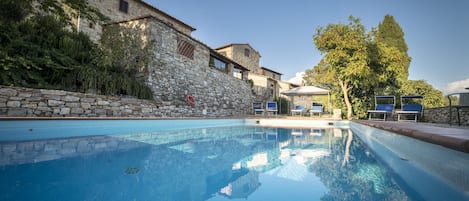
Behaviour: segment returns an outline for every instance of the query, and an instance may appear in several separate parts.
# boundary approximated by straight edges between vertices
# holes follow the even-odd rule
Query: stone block
[[[66,103],[64,101],[52,100],[48,100],[48,106],[58,106],[63,105]]]
[[[61,96],[66,95],[66,92],[61,90],[54,90],[40,89],[40,92],[45,95],[56,95]]]
[[[122,104],[121,103],[116,101],[109,104],[111,105],[109,106],[114,107],[118,107]]]
[[[63,101],[70,102],[76,102],[80,100],[80,97],[72,96],[65,96],[63,99]]]
[[[28,109],[14,108],[10,108],[9,110],[8,108],[7,116],[14,117],[22,117],[26,116],[28,111],[26,110]]]
[[[92,103],[96,102],[96,99],[94,98],[82,98],[81,97],[80,102],[85,103]]]
[[[17,108],[21,106],[21,102],[19,101],[8,101],[7,103],[7,107],[13,108]]]
[[[104,106],[106,106],[110,104],[108,101],[105,101],[101,100],[97,102],[97,105]]]
[[[81,104],[81,108],[86,109],[87,109],[91,108],[91,104],[87,102],[82,102]]]
[[[83,114],[84,113],[84,109],[80,108],[71,108],[71,114]]]
[[[67,107],[74,108],[78,108],[82,105],[80,103],[76,102],[68,102],[64,105]]]
[[[71,111],[71,109],[69,108],[61,108],[60,111],[60,115],[69,115]]]
[[[35,103],[28,103],[26,104],[22,104],[21,107],[24,108],[37,108],[38,105]]]
[[[33,95],[30,93],[20,93],[19,92],[18,97],[27,98],[31,97]]]
[[[0,95],[9,97],[16,96],[18,92],[14,89],[10,88],[0,88]]]

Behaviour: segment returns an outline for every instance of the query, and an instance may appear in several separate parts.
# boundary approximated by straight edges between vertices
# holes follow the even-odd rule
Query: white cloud
[[[468,88],[469,86],[469,78],[466,78],[468,79],[452,82],[447,84],[445,92],[447,93],[464,92],[468,91],[464,88]]]
[[[300,85],[302,84],[303,78],[305,74],[305,72],[297,72],[295,76],[295,77],[289,79],[288,82]]]

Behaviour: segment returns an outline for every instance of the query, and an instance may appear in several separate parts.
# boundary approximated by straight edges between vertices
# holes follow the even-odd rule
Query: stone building
[[[260,53],[256,50],[249,44],[235,43],[234,43],[215,48],[217,52],[241,64],[246,67],[249,71],[248,79],[253,81],[253,91],[256,97],[256,100],[261,101],[272,100],[277,98],[281,96],[280,92],[285,91],[297,86],[293,84],[286,82],[281,81],[282,74],[268,68],[260,66]]]
[[[143,1],[137,0],[88,0],[89,4],[97,8],[111,20],[107,23],[95,25],[84,19],[75,19],[77,29],[89,35],[95,42],[99,42],[103,29],[117,26],[134,28],[142,35],[142,39],[155,46],[155,62],[147,67],[143,76],[146,82],[150,86],[157,101],[172,105],[180,111],[168,116],[225,116],[242,115],[250,113],[253,98],[251,88],[247,82],[249,69],[244,67],[243,63],[237,62],[221,54],[199,41],[190,36],[194,28]],[[185,98],[189,95],[196,99],[196,104],[190,105]]]
[[[261,56],[258,51],[255,50],[251,45],[247,44],[228,44],[226,45],[221,47],[215,48],[216,51],[222,55],[227,57],[239,63],[247,68],[251,73],[256,74],[261,74],[261,70],[259,67],[260,58]]]
[[[141,0],[87,0],[90,5],[97,8],[103,14],[109,18],[109,22],[116,22],[128,20],[150,15],[160,20],[175,29],[185,34],[190,36],[192,32],[196,30],[196,29],[176,18],[164,12]],[[78,14],[78,17],[73,20],[76,25],[78,30],[83,32],[90,36],[93,41],[98,42],[102,31],[102,25],[93,23],[84,18],[80,18]]]

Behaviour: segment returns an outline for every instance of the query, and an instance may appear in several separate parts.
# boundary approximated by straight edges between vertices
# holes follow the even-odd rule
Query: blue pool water
[[[435,162],[422,159],[418,154],[405,155],[394,149],[393,143],[403,146],[407,142],[426,152],[433,150],[430,154],[444,154],[448,151],[462,162],[449,165],[452,172],[457,171],[460,177],[459,185],[464,185],[469,157],[437,147],[429,148],[407,139],[394,138],[388,143],[390,133],[378,133],[356,124],[348,128],[266,128],[248,125],[236,120],[229,120],[221,127],[210,126],[200,127],[194,125],[183,129],[159,129],[155,131],[141,128],[131,129],[132,126],[120,124],[109,126],[95,126],[94,130],[77,128],[67,134],[49,133],[38,126],[9,126],[9,131],[24,130],[24,136],[36,131],[41,140],[29,140],[13,141],[11,137],[0,142],[0,200],[145,200],[180,201],[267,200],[271,201],[282,200],[430,200],[440,200],[442,194],[449,200],[464,200],[468,198],[465,186],[459,187],[445,177],[451,177],[451,173],[434,175],[431,171],[443,172],[445,164],[434,167]],[[71,133],[85,132],[82,137]],[[62,129],[67,127],[69,123],[61,124]],[[441,193],[436,190],[430,191],[431,188],[440,188]],[[109,134],[99,129],[107,128]],[[382,136],[379,140],[371,136]],[[406,177],[415,177],[414,181]],[[172,120],[165,125],[173,124]],[[67,138],[56,138],[63,135]]]

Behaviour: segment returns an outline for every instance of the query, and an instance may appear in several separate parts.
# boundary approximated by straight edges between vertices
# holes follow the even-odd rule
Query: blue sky
[[[387,13],[392,15],[403,30],[412,60],[409,71],[409,79],[422,79],[444,92],[463,91],[465,87],[469,87],[469,11],[469,0],[451,0],[447,1],[439,0],[296,0],[292,1],[280,0],[238,0],[234,1],[220,0],[145,0],[150,4],[192,26],[197,29],[191,36],[214,48],[231,43],[248,43],[261,54],[260,65],[282,73],[282,80],[288,80],[298,73],[311,68],[318,63],[322,56],[317,50],[312,41],[312,37],[316,32],[316,28],[320,26],[324,27],[331,23],[347,23],[350,15],[360,18],[363,25],[369,30],[373,27],[377,27]]]

